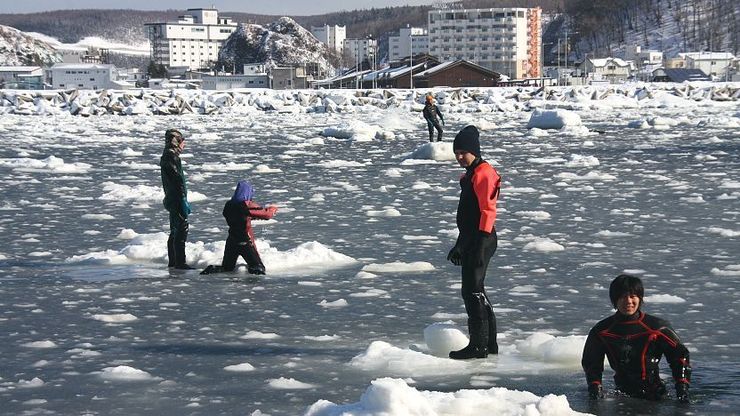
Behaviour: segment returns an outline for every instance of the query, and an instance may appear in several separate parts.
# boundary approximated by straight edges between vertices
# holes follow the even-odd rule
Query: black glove
[[[471,245],[470,244],[470,249],[466,254],[469,262],[471,266],[476,267],[482,266],[485,260],[485,253],[488,242],[491,237],[491,233],[489,233],[482,231],[478,231]]]
[[[676,391],[677,400],[682,403],[689,403],[690,396],[689,395],[689,384],[685,383],[676,383],[675,387]]]
[[[456,266],[460,266],[462,263],[462,252],[458,245],[456,244],[450,251],[447,257],[447,260],[451,262],[452,264]]]
[[[591,383],[588,387],[588,392],[590,401],[591,400],[597,400],[603,398],[604,396],[602,385],[598,383]]]

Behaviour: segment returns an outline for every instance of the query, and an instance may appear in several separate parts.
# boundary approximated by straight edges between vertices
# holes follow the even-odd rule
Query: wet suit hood
[[[168,129],[165,133],[165,150],[170,150],[174,152],[178,155],[181,153],[180,144],[184,139],[183,135],[179,130],[175,129]]]
[[[231,199],[232,201],[237,202],[243,202],[249,200],[251,200],[254,194],[254,189],[252,185],[247,181],[239,181],[235,190],[234,194]]]

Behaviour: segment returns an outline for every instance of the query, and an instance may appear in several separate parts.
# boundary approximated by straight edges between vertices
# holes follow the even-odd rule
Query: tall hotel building
[[[311,33],[321,42],[325,44],[329,48],[341,54],[343,50],[343,43],[346,38],[346,26],[332,25],[325,25],[321,26],[311,26]]]
[[[541,73],[542,34],[541,29],[541,8],[494,8],[490,9],[429,10],[428,19],[429,53],[442,61],[465,59],[515,79],[540,77]]]
[[[147,23],[146,26],[151,48],[151,60],[157,64],[162,64],[168,67],[186,67],[191,70],[210,68],[218,59],[219,52],[225,41],[237,29],[237,24],[227,17],[219,18],[217,9],[187,9],[188,15],[180,16],[177,22],[157,23]]]

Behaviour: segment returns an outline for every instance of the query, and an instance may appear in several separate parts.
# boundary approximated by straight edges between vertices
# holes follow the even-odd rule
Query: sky
[[[345,10],[364,9],[378,7],[432,4],[432,0],[320,0],[308,1],[304,0],[256,1],[231,0],[189,1],[161,0],[157,1],[145,0],[128,0],[124,2],[117,0],[32,0],[24,2],[10,1],[0,1],[0,13],[29,13],[53,10],[68,9],[118,9],[122,8],[144,10],[165,10],[169,9],[182,10],[189,8],[214,8],[224,12],[240,12],[277,15],[313,15]]]

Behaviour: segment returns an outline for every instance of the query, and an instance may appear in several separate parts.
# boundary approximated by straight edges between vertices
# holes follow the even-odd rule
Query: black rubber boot
[[[472,320],[468,319],[468,326],[470,338],[469,344],[463,349],[456,351],[451,351],[448,356],[452,359],[463,359],[486,358],[488,354],[488,336],[489,328],[487,320]]]
[[[223,267],[219,265],[208,265],[204,270],[199,273],[202,275],[213,274],[217,273],[221,273],[225,271]]]
[[[186,262],[185,245],[185,241],[177,241],[174,243],[175,257],[175,264],[173,268],[181,270],[193,270],[194,268],[190,266]]]
[[[248,265],[248,272],[251,274],[264,275],[265,273],[265,267],[262,263],[255,265]]]
[[[168,267],[174,267],[175,265],[175,256],[174,243],[174,239],[172,235],[170,235],[167,242],[168,260]]]
[[[497,327],[495,315],[492,308],[489,303],[488,316],[489,316],[488,323],[489,334],[488,341],[488,354],[498,354],[497,333]]]

